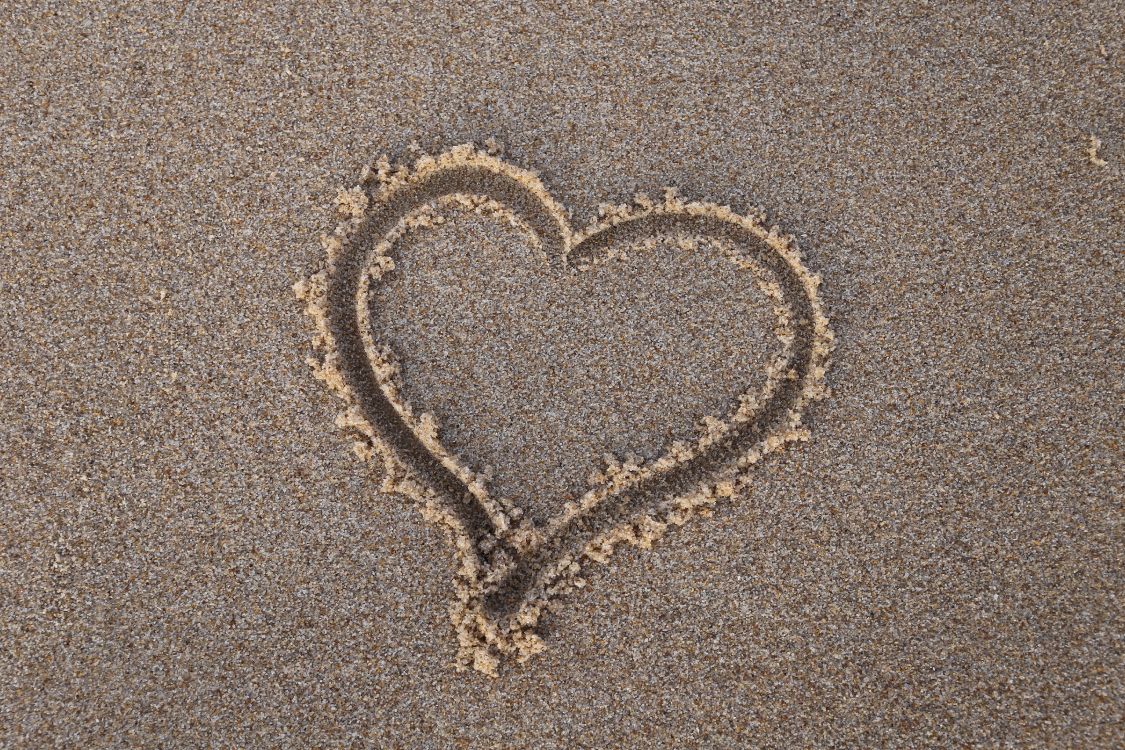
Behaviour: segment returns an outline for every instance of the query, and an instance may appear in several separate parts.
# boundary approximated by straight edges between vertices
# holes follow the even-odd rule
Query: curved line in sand
[[[360,435],[359,453],[384,459],[384,488],[418,500],[426,516],[448,528],[460,562],[453,618],[460,638],[459,664],[494,674],[499,653],[526,659],[544,647],[535,630],[547,601],[581,583],[577,575],[586,560],[605,561],[621,541],[647,547],[671,524],[680,525],[698,509],[735,494],[746,481],[746,469],[766,454],[794,440],[807,439],[800,415],[806,404],[825,395],[824,378],[833,338],[817,294],[819,279],[805,269],[793,240],[729,209],[709,203],[685,203],[669,192],[661,203],[639,198],[637,205],[606,208],[602,221],[575,233],[562,209],[535,175],[466,145],[398,169],[380,161],[375,190],[358,186],[348,193],[350,215],[324,243],[328,251],[327,266],[297,288],[318,326],[317,345],[325,354],[316,371],[349,406],[337,423]],[[489,496],[485,481],[442,446],[430,415],[416,415],[401,396],[393,353],[379,346],[372,335],[367,303],[369,287],[394,267],[389,250],[398,238],[429,221],[428,207],[444,201],[487,212],[531,231],[548,260],[581,269],[604,258],[615,247],[671,238],[689,242],[709,241],[751,273],[773,302],[783,351],[769,371],[765,387],[691,445],[676,444],[651,464],[618,466],[585,495],[537,530],[512,505]]]

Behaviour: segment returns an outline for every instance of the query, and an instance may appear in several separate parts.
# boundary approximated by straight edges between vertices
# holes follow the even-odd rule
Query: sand
[[[33,6],[14,2],[0,21],[0,211],[5,252],[0,270],[0,747],[656,747],[933,746],[1114,747],[1123,737],[1121,460],[1123,26],[1115,5],[876,9],[858,2],[835,11],[687,3],[673,9],[413,4],[409,7]],[[826,397],[806,409],[807,441],[783,447],[752,466],[746,487],[645,549],[623,546],[536,624],[545,649],[524,663],[504,658],[493,677],[461,670],[450,610],[458,564],[444,532],[395,492],[334,425],[341,404],[309,370],[314,327],[291,290],[325,259],[320,237],[339,221],[337,197],[383,152],[400,161],[494,138],[508,163],[534,170],[577,228],[598,221],[598,208],[675,186],[684,200],[711,201],[795,235],[836,336]],[[603,450],[648,459],[756,382],[771,334],[768,307],[699,254],[678,274],[652,264],[600,265],[567,284],[529,264],[520,233],[468,215],[407,246],[373,309],[380,329],[403,349],[403,391],[434,414],[460,456],[493,467],[495,486],[545,520],[586,483]],[[440,258],[480,252],[480,296],[440,279]],[[506,308],[518,311],[520,357],[504,362],[511,326],[486,327]],[[642,342],[597,359],[599,337],[636,332]],[[458,321],[480,340],[462,348],[436,335]],[[581,350],[564,376],[539,360]],[[503,389],[457,372],[510,376]],[[598,302],[566,316],[578,296]]]

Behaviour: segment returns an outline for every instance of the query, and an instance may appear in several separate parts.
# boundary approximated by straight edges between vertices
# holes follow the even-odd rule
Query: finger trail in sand
[[[382,464],[384,489],[415,500],[426,517],[446,529],[458,561],[452,617],[459,638],[458,666],[495,675],[502,655],[525,660],[545,647],[535,630],[548,602],[584,583],[579,573],[589,561],[605,563],[622,542],[649,549],[667,530],[738,494],[755,462],[789,443],[809,439],[801,415],[808,404],[827,395],[825,375],[834,339],[818,295],[819,278],[806,269],[793,239],[723,206],[683,200],[671,189],[659,201],[640,196],[630,205],[603,205],[598,222],[577,232],[536,175],[471,146],[461,146],[437,156],[423,156],[414,163],[395,165],[383,157],[365,171],[361,183],[338,194],[341,223],[321,242],[327,254],[322,268],[294,288],[316,326],[314,372],[345,404],[336,424],[354,437],[358,455]],[[467,212],[517,229],[544,262],[558,262],[578,273],[627,255],[642,255],[661,243],[671,243],[687,252],[712,253],[733,262],[770,302],[779,350],[767,366],[762,388],[742,394],[731,412],[703,419],[695,439],[672,441],[655,460],[607,455],[604,467],[590,477],[588,490],[543,524],[537,524],[514,503],[489,491],[490,471],[473,468],[443,444],[437,419],[406,401],[397,354],[380,338],[367,304],[373,288],[395,271],[395,246],[407,235],[443,224],[455,212]]]

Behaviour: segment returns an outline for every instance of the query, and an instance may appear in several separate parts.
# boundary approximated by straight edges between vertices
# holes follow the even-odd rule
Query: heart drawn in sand
[[[435,157],[425,155],[411,165],[392,166],[385,158],[366,170],[360,184],[339,194],[344,220],[322,241],[328,255],[322,269],[294,287],[317,326],[314,372],[346,404],[336,423],[355,437],[357,454],[382,461],[383,489],[417,501],[425,517],[446,528],[457,556],[456,599],[451,614],[459,637],[458,665],[495,675],[501,655],[524,660],[545,648],[536,629],[549,601],[582,584],[581,569],[589,561],[606,562],[616,545],[624,542],[647,548],[670,527],[741,491],[753,463],[787,443],[808,439],[801,415],[807,404],[826,395],[825,372],[834,340],[818,296],[819,278],[805,269],[793,239],[720,205],[682,201],[670,190],[660,202],[641,197],[632,205],[605,207],[598,223],[577,232],[536,175],[471,146],[461,146]],[[741,395],[729,413],[705,419],[693,441],[673,441],[657,458],[613,460],[592,478],[586,492],[539,525],[512,502],[490,491],[489,477],[443,445],[435,417],[407,404],[396,353],[381,338],[369,305],[372,290],[395,272],[395,246],[409,234],[443,223],[449,211],[471,213],[520,229],[541,255],[580,271],[625,253],[642,253],[660,243],[673,243],[687,253],[714,253],[730,261],[770,301],[780,353],[767,366],[761,388]]]

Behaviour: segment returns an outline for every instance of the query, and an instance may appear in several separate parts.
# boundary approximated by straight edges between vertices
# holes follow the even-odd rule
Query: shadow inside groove
[[[338,261],[330,279],[328,303],[328,318],[337,347],[344,378],[357,397],[358,406],[382,439],[425,481],[442,497],[474,544],[495,531],[491,519],[459,479],[434,456],[403,421],[383,392],[365,351],[357,317],[355,299],[369,251],[409,210],[454,192],[486,195],[508,205],[523,217],[539,236],[549,257],[562,257],[565,246],[563,228],[557,224],[542,201],[513,177],[474,167],[457,167],[442,171],[433,178],[409,187],[374,209]],[[502,542],[500,547],[511,555],[515,552]]]
[[[562,554],[580,549],[592,537],[615,526],[664,499],[687,493],[701,485],[707,476],[731,465],[782,424],[804,386],[812,355],[814,313],[796,270],[778,253],[744,227],[710,216],[657,213],[632,219],[590,236],[576,247],[566,262],[573,264],[602,255],[612,244],[636,242],[655,235],[679,232],[723,240],[740,248],[770,273],[780,285],[792,315],[795,337],[788,365],[798,377],[783,381],[752,422],[733,426],[731,434],[702,453],[667,472],[647,478],[608,497],[588,513],[572,521],[536,553],[521,557],[502,537],[497,547],[516,562],[501,582],[484,595],[485,613],[499,621],[509,617],[546,582],[539,580],[541,572]],[[338,348],[342,372],[366,419],[401,459],[437,492],[470,539],[481,566],[488,568],[488,560],[479,556],[477,542],[496,533],[490,518],[460,480],[425,447],[385,396],[364,350],[356,309],[356,297],[369,252],[408,211],[452,193],[483,195],[508,206],[537,233],[551,262],[563,262],[569,228],[561,226],[542,199],[516,178],[487,168],[462,165],[445,169],[398,192],[388,202],[376,204],[339,259],[331,275],[328,296],[328,323]]]

